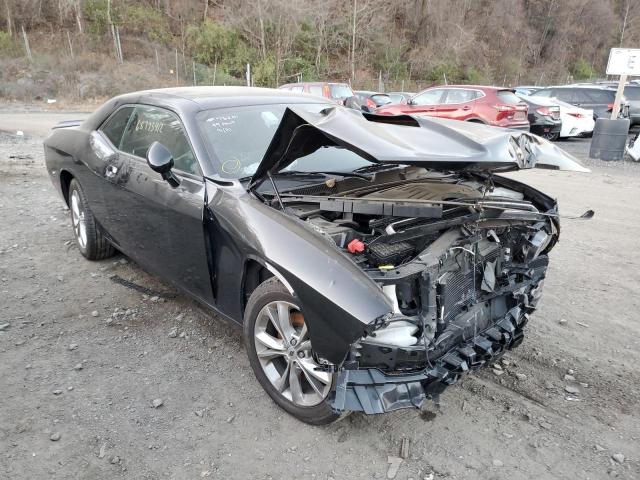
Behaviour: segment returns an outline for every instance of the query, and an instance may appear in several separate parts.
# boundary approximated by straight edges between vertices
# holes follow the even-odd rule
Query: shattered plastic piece
[[[401,441],[400,456],[403,459],[407,459],[409,455],[409,439],[405,437],[403,437]]]
[[[388,456],[388,463],[389,465],[387,473],[387,479],[393,479],[395,478],[402,463],[403,459],[399,457],[392,456]]]

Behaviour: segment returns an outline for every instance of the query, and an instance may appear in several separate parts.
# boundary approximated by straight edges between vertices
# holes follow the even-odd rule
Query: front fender
[[[246,192],[241,194],[208,184],[210,193],[208,207],[219,228],[225,231],[225,237],[234,242],[234,248],[246,258],[257,258],[276,269],[291,287],[299,299],[315,352],[332,363],[340,363],[347,353],[350,345],[364,334],[366,326],[380,317],[392,312],[393,307],[378,285],[324,237],[308,228],[298,219],[265,205]]]

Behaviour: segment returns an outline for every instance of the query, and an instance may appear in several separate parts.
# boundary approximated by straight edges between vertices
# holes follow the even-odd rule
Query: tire
[[[472,118],[465,121],[472,123],[481,124],[485,124],[485,122],[477,118]]]
[[[320,372],[313,369],[318,364],[313,355],[304,320],[298,306],[298,299],[290,293],[276,278],[272,277],[259,285],[249,298],[244,314],[244,341],[251,366],[258,381],[266,392],[282,409],[303,422],[313,425],[326,425],[336,420],[340,416],[333,412],[327,400],[332,388],[332,375],[327,372]],[[286,324],[280,320],[285,319]]]
[[[549,133],[541,135],[542,137],[543,138],[549,141],[555,141],[559,139],[559,133],[555,132],[557,133],[547,134]]]
[[[100,260],[105,259],[114,255],[115,249],[104,236],[89,207],[84,193],[79,183],[76,179],[72,179],[69,186],[69,195],[68,200],[70,211],[70,216],[75,239],[79,250],[84,257],[90,260]]]

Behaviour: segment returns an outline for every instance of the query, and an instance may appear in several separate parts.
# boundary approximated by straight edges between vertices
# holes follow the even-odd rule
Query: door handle
[[[466,110],[470,110],[470,106],[465,106],[461,109]]]

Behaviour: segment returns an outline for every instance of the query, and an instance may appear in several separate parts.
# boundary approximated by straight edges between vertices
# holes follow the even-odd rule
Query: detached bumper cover
[[[336,390],[331,402],[333,410],[337,412],[348,411],[359,411],[369,414],[384,413],[411,407],[420,408],[424,401],[431,398],[435,399],[446,387],[457,382],[461,375],[479,369],[500,358],[506,350],[514,348],[523,341],[523,328],[529,317],[518,307],[514,307],[507,315],[483,332],[453,349],[446,354],[431,362],[432,366],[418,373],[402,375],[389,375],[375,368],[341,371],[338,375]]]

